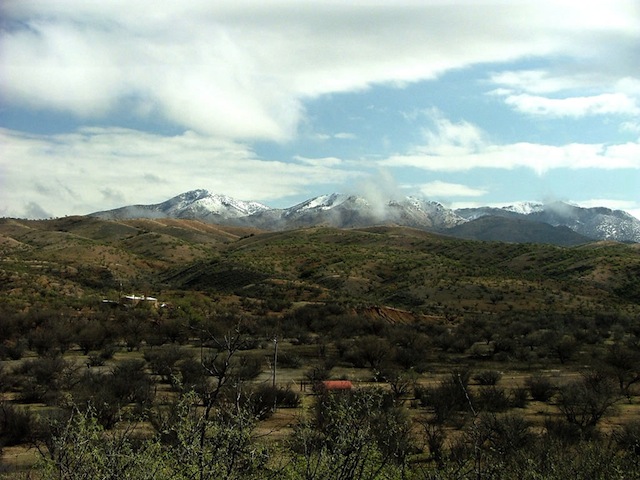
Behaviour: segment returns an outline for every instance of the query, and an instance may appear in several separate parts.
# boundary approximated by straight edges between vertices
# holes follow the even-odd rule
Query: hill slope
[[[612,309],[640,313],[640,257],[637,245],[607,243],[565,248],[546,245],[472,241],[453,238],[404,227],[375,227],[352,229],[317,227],[280,232],[267,232],[211,225],[190,220],[147,220],[105,221],[88,216],[46,221],[0,220],[2,293],[15,299],[46,295],[56,298],[78,298],[89,295],[105,296],[119,288],[153,291],[200,291],[210,296],[237,297],[284,306],[298,302],[341,302],[353,305],[385,306],[444,317],[502,313],[538,315],[545,311],[566,314],[579,311],[603,312]]]

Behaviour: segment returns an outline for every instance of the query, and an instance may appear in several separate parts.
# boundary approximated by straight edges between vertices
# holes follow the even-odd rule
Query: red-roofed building
[[[347,391],[352,389],[353,385],[351,381],[347,380],[327,380],[322,382],[322,389],[329,391]]]

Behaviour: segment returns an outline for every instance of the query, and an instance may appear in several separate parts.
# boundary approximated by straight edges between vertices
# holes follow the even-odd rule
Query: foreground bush
[[[50,431],[54,432],[49,441],[41,445],[43,478],[54,480],[107,479],[156,480],[173,479],[197,479],[201,480],[259,478],[258,472],[262,469],[267,458],[266,451],[253,442],[252,435],[254,419],[245,411],[226,406],[212,410],[207,416],[200,407],[195,395],[191,393],[181,398],[158,424],[159,432],[148,438],[137,437],[135,426],[127,425],[107,431],[99,423],[94,410],[90,408],[84,411],[76,410],[67,422],[50,426]]]
[[[196,393],[189,393],[157,412],[153,422],[155,433],[141,436],[135,425],[122,423],[110,431],[101,426],[93,409],[73,411],[72,415],[52,422],[49,438],[38,445],[43,455],[36,477],[47,480],[106,479],[205,479],[362,480],[510,480],[515,478],[526,480],[588,480],[640,480],[640,452],[638,448],[638,425],[633,423],[609,436],[602,434],[585,439],[577,437],[572,443],[550,430],[540,435],[522,416],[509,413],[476,413],[463,428],[450,438],[444,436],[444,427],[433,418],[426,421],[424,431],[412,430],[406,411],[389,393],[375,389],[356,391],[319,395],[308,413],[299,422],[288,440],[280,444],[270,443],[268,447],[254,436],[255,415],[240,403],[218,402],[210,409],[205,409]],[[573,427],[564,418],[558,424]]]

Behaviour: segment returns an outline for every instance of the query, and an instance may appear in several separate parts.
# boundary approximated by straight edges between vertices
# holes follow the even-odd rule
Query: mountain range
[[[132,205],[91,214],[95,217],[114,220],[141,218],[168,218],[191,219],[219,225],[250,227],[262,230],[281,231],[323,225],[341,228],[350,228],[383,225],[406,226],[462,238],[520,243],[547,243],[561,245],[574,245],[603,240],[640,243],[640,220],[625,212],[602,207],[585,208],[562,202],[543,203],[522,203],[499,208],[489,207],[450,209],[437,202],[414,197],[377,201],[354,195],[335,193],[315,197],[288,208],[276,209],[257,202],[245,201],[199,189],[184,193],[158,204],[148,205]]]

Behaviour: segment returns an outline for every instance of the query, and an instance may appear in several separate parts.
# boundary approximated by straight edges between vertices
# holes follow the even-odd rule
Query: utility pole
[[[276,377],[277,361],[278,345],[278,341],[277,336],[274,336],[273,340],[274,344],[274,351],[273,372],[273,382],[272,384],[275,389],[276,386]]]

